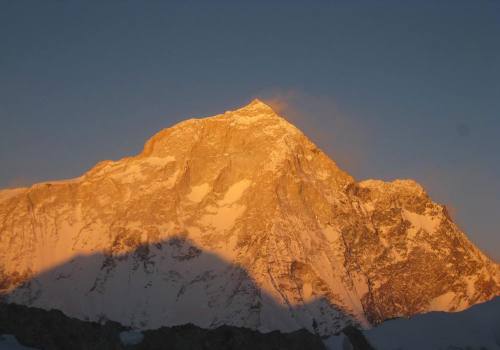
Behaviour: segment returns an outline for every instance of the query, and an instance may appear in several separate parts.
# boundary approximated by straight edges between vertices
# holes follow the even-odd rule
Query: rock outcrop
[[[103,161],[77,179],[37,184],[27,188],[0,190],[0,290],[7,301],[50,309],[55,308],[84,320],[111,319],[128,326],[146,329],[190,323],[207,328],[229,325],[265,331],[277,330],[290,331],[304,328],[321,335],[335,334],[347,326],[368,327],[386,319],[437,310],[459,311],[500,294],[500,269],[473,245],[451,219],[444,206],[434,203],[420,185],[410,180],[387,182],[372,180],[357,182],[311,142],[305,135],[262,102],[256,100],[243,108],[208,118],[187,120],[162,131],[149,140],[139,155],[117,161]]]
[[[214,350],[252,350],[256,349],[269,350],[324,350],[325,348],[320,338],[304,330],[300,330],[286,334],[276,331],[264,334],[248,329],[229,326],[221,326],[215,329],[203,329],[190,324],[144,331],[136,341],[127,341],[126,335],[131,331],[118,323],[109,321],[102,324],[80,320],[68,317],[58,310],[45,310],[13,304],[0,304],[0,334],[7,334],[14,335],[21,344],[37,349],[50,350],[152,350],[191,350],[195,349]]]

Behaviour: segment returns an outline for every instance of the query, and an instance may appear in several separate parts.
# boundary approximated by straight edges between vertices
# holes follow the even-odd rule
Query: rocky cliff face
[[[419,185],[410,180],[398,180],[389,183],[373,180],[358,183],[343,171],[296,128],[263,103],[257,100],[242,108],[209,118],[187,120],[160,132],[147,142],[142,154],[121,160],[101,162],[78,179],[38,184],[27,188],[0,191],[0,289],[7,300],[34,306],[60,309],[72,316],[93,320],[108,318],[133,327],[150,328],[191,322],[202,327],[214,327],[224,324],[247,327],[264,331],[276,329],[288,331],[304,327],[323,335],[335,333],[347,325],[368,326],[389,318],[436,310],[458,311],[500,294],[500,269],[477,249],[451,220],[444,207],[433,202]]]

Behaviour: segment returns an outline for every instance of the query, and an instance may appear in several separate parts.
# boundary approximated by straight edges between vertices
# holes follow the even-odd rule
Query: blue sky
[[[78,176],[102,159],[116,159],[139,152],[147,138],[162,128],[189,117],[210,115],[241,106],[256,96],[272,102],[346,170],[358,178],[413,178],[423,184],[434,199],[449,206],[458,223],[467,231],[471,239],[496,260],[500,260],[500,231],[497,223],[500,209],[500,1],[256,1],[246,2],[198,1],[20,1],[6,0],[0,5],[0,187],[25,185],[44,180]]]

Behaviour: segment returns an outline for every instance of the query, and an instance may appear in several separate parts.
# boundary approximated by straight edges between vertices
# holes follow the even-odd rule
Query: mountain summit
[[[93,320],[113,319],[134,327],[145,328],[191,323],[204,327],[214,327],[224,324],[247,327],[263,331],[305,328],[322,335],[333,334],[349,324],[368,327],[386,319],[437,310],[457,311],[500,295],[500,269],[473,245],[451,219],[444,206],[434,203],[421,186],[411,180],[357,182],[339,167],[300,131],[258,99],[245,107],[208,118],[190,119],[163,130],[151,138],[139,155],[116,161],[103,161],[76,180],[41,183],[27,188],[0,190],[0,291],[6,300],[38,307],[59,309],[71,316]]]

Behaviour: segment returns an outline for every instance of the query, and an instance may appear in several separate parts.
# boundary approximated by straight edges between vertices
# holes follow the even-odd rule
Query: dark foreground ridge
[[[371,345],[363,334],[360,330],[352,326],[347,326],[342,331],[349,340],[351,347],[351,349],[356,350],[375,350]]]
[[[122,349],[145,350],[167,349],[172,350],[232,350],[260,349],[279,350],[314,350],[319,349],[324,350],[325,346],[319,337],[305,330],[300,330],[290,333],[282,333],[278,331],[263,333],[249,329],[230,326],[224,326],[214,329],[203,329],[191,324],[172,327],[164,327],[154,330],[143,331],[144,339],[137,345],[124,345],[120,340],[120,333],[129,329],[116,322],[108,321],[104,324],[93,322],[84,321],[69,317],[57,310],[46,310],[14,304],[0,303],[0,334],[12,334],[23,345],[45,350],[90,350],[109,349],[118,350]]]

